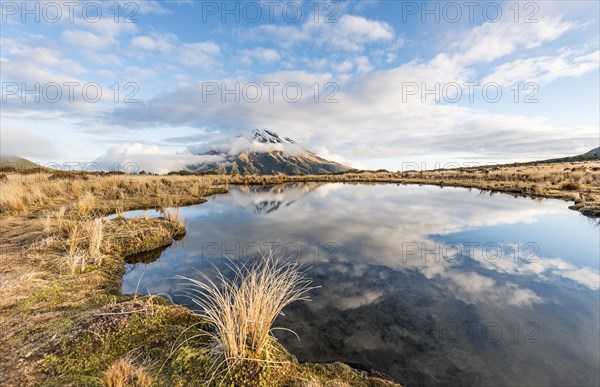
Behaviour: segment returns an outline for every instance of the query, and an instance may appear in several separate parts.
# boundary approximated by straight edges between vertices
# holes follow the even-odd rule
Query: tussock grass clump
[[[83,231],[83,227],[79,221],[76,221],[67,223],[66,225],[68,236],[66,248],[66,253],[67,255],[65,260],[71,274],[75,274],[79,271],[82,272],[85,270],[86,258],[85,254],[78,246]]]
[[[277,352],[276,339],[272,334],[272,330],[286,328],[273,328],[273,323],[286,306],[296,301],[310,300],[306,293],[312,289],[310,280],[306,279],[298,263],[284,261],[275,257],[271,253],[257,260],[244,264],[232,264],[228,266],[234,271],[234,279],[229,279],[216,269],[216,283],[206,274],[200,272],[201,280],[179,277],[189,282],[186,289],[193,302],[200,307],[200,314],[214,330],[206,333],[212,343],[212,352],[215,358],[215,371],[218,372],[222,365],[227,365],[227,372],[239,369],[241,365],[253,362],[260,364],[258,369],[263,369],[264,365],[277,364],[276,358]]]
[[[167,208],[162,210],[162,214],[164,218],[168,220],[172,225],[179,227],[185,227],[185,221],[184,217],[180,213],[180,212],[179,208]]]
[[[88,240],[88,254],[91,260],[93,260],[96,265],[101,266],[102,264],[102,257],[101,249],[103,237],[104,224],[101,219],[95,219],[86,223],[85,228],[87,234]]]
[[[80,195],[77,204],[77,215],[80,217],[84,217],[90,215],[94,209],[96,199],[93,193],[87,191]]]
[[[152,386],[152,380],[146,372],[143,367],[137,367],[129,361],[125,359],[120,359],[111,364],[104,374],[104,382],[107,387],[147,387]]]
[[[69,255],[73,255],[77,249],[80,236],[82,229],[80,221],[74,221],[70,222],[66,225],[68,232],[68,240],[67,251]]]

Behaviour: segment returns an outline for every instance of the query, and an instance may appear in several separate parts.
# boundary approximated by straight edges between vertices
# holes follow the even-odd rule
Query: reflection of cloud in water
[[[557,276],[574,281],[593,290],[600,290],[600,274],[597,270],[587,267],[577,267],[567,262],[560,258],[546,258],[534,255],[528,258],[526,262],[515,260],[513,255],[509,254],[502,255],[500,259],[494,260],[485,259],[482,250],[475,250],[476,255],[475,259],[481,266],[494,271],[514,275],[524,275],[531,276],[538,280],[547,281]]]
[[[443,261],[437,262],[431,259],[424,263],[419,260],[403,262],[402,242],[420,241],[432,246],[436,243],[428,239],[428,234],[447,235],[467,230],[499,224],[532,223],[545,214],[565,211],[564,203],[556,201],[546,201],[539,203],[524,199],[517,199],[504,195],[492,197],[467,194],[461,189],[428,190],[426,195],[415,195],[416,191],[425,188],[410,187],[380,186],[375,189],[369,186],[355,186],[349,194],[340,183],[318,187],[317,191],[335,189],[337,194],[329,198],[327,208],[322,210],[318,201],[299,203],[293,215],[299,228],[304,224],[320,231],[317,236],[309,229],[301,230],[295,234],[310,240],[334,241],[340,248],[339,259],[380,264],[397,269],[415,269],[421,271],[429,278],[436,276],[448,281],[448,286],[459,296],[467,302],[504,302],[514,305],[526,305],[543,300],[531,290],[523,289],[513,283],[500,283],[480,273],[464,273],[465,265],[458,268]],[[537,273],[533,268],[513,261],[510,256],[500,258],[499,265],[504,265],[504,273],[517,274],[540,275],[552,268],[550,273],[579,281],[588,286],[598,282],[592,269],[578,269],[560,260],[540,260],[539,266],[547,267]],[[287,190],[273,192],[264,192],[251,196],[263,199],[270,195],[286,201]],[[289,191],[290,197],[297,198],[302,190],[297,187]],[[473,250],[483,263],[483,252],[481,248]]]
[[[508,384],[518,379],[525,384],[551,383],[566,372],[584,376],[582,380],[597,381],[590,372],[598,360],[597,310],[598,270],[579,263],[568,249],[537,254],[538,263],[515,262],[509,242],[529,242],[525,233],[520,240],[497,240],[502,233],[491,233],[488,228],[500,225],[527,225],[518,230],[536,229],[536,244],[543,245],[544,228],[560,226],[565,216],[577,217],[562,201],[518,199],[505,195],[480,195],[463,189],[389,185],[381,186],[329,184],[311,184],[286,187],[231,187],[231,192],[203,205],[184,209],[183,213],[190,222],[184,248],[172,247],[157,261],[147,266],[142,284],[155,293],[163,292],[176,295],[179,283],[173,279],[176,275],[195,276],[193,269],[210,270],[212,263],[219,263],[224,243],[229,250],[237,243],[242,247],[250,243],[278,242],[280,247],[292,243],[302,249],[302,261],[314,264],[308,274],[321,288],[311,291],[312,303],[295,303],[288,308],[280,326],[290,327],[300,334],[301,342],[292,337],[283,344],[301,358],[310,361],[341,360],[365,365],[396,376],[408,384]],[[510,336],[509,325],[529,321],[539,324],[545,336],[539,347],[502,343],[442,342],[430,332],[434,324],[501,322],[506,336]],[[445,240],[481,243],[471,251],[473,262],[466,257],[453,263],[437,253],[422,262],[421,255],[406,257],[403,243],[425,244],[428,249]],[[485,258],[482,245],[496,241],[503,249],[493,261]],[[124,278],[124,291],[134,291],[142,266]],[[321,250],[315,254],[315,244],[321,245],[331,241],[338,247],[333,258]],[[258,213],[253,209],[259,203],[281,203],[273,213]],[[584,236],[582,248],[575,254],[597,253],[597,247]],[[219,245],[222,250],[210,259],[205,244]],[[589,225],[582,224],[575,227],[579,235],[588,232]],[[559,363],[561,368],[552,375],[546,370]],[[568,236],[558,235],[559,243],[569,243]],[[510,365],[505,362],[504,355],[511,355]],[[239,251],[223,255],[239,257]],[[178,297],[175,302],[188,302]]]
[[[398,270],[416,270],[424,274],[426,278],[444,281],[449,290],[466,302],[503,302],[510,305],[528,305],[542,301],[541,296],[510,281],[490,277],[496,273],[531,277],[543,281],[560,275],[597,291],[600,278],[596,269],[575,266],[560,258],[539,258],[537,263],[515,262],[508,251],[495,262],[485,259],[482,247],[473,249],[473,256],[477,265],[453,264],[441,259],[437,262],[430,255],[423,263],[419,256],[403,260],[406,255],[404,244],[426,244],[426,249],[432,248],[437,242],[430,239],[430,235],[447,235],[500,224],[535,223],[543,216],[566,211],[564,202],[548,200],[537,202],[522,198],[516,199],[507,195],[480,195],[463,189],[388,185],[384,186],[354,185],[312,183],[262,187],[231,187],[230,193],[204,206],[211,205],[221,219],[211,219],[212,227],[195,226],[193,216],[186,240],[200,240],[206,243],[214,242],[231,248],[238,242],[242,248],[249,243],[279,242],[281,247],[290,241],[302,248],[302,256],[307,262],[314,259],[314,243],[334,242],[339,248],[334,257],[341,261],[352,261],[358,267],[365,264],[383,265]],[[231,205],[244,208],[255,206],[279,210],[268,217],[249,216],[248,222],[238,212],[232,211]],[[202,252],[202,248],[191,246],[184,252],[191,265]],[[203,211],[201,206],[193,208],[194,213]],[[276,207],[270,206],[264,207],[264,203],[276,203]],[[491,272],[476,270],[483,267]],[[180,265],[185,258],[180,255]]]

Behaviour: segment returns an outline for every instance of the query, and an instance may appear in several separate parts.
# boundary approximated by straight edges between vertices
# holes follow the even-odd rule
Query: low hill
[[[588,152],[579,155],[561,158],[545,160],[539,162],[547,163],[564,162],[589,161],[600,161],[600,146]]]
[[[16,156],[8,156],[2,155],[0,158],[0,170],[8,171],[11,170],[19,171],[37,169],[49,169],[29,160]]]

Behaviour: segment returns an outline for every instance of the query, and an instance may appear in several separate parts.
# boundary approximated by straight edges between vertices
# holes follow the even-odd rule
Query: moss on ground
[[[153,380],[167,382],[164,375],[169,375],[173,380],[182,379],[184,375],[203,379],[200,357],[193,358],[194,367],[188,367],[193,357],[187,356],[188,368],[183,366],[181,349],[177,346],[184,344],[190,353],[205,350],[206,344],[202,336],[198,336],[197,331],[188,328],[202,323],[190,311],[182,307],[167,304],[161,299],[145,297],[139,300],[110,305],[100,309],[79,320],[71,333],[64,337],[61,341],[45,359],[45,370],[50,381],[59,385],[78,380],[96,381],[92,384],[101,384],[104,372],[112,363],[121,358],[135,359],[138,363],[147,365],[150,374],[155,376]],[[201,358],[206,363],[208,358]]]

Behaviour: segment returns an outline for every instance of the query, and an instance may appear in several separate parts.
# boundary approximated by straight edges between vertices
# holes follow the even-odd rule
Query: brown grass
[[[217,283],[204,273],[200,272],[201,280],[179,277],[189,282],[188,290],[193,302],[201,308],[202,316],[214,327],[214,332],[209,333],[213,343],[213,352],[216,356],[217,361],[221,361],[231,368],[243,361],[258,361],[267,362],[274,359],[277,349],[273,344],[275,339],[272,335],[274,321],[286,306],[296,301],[308,300],[306,293],[313,288],[310,287],[311,281],[305,278],[298,264],[277,259],[270,253],[257,262],[249,264],[230,264],[236,276],[230,280],[217,270]]]
[[[124,359],[119,359],[112,364],[106,371],[104,375],[104,382],[107,387],[148,387],[152,386],[152,380],[143,367],[136,366],[128,360]]]
[[[162,210],[163,217],[169,221],[172,225],[179,227],[185,227],[185,221],[184,217],[180,213],[180,211],[178,207],[176,208],[167,208]]]
[[[98,266],[102,266],[103,256],[101,251],[103,236],[104,224],[102,219],[95,219],[87,222],[85,226],[85,230],[87,235],[88,241],[88,249],[87,253],[90,259]]]
[[[95,207],[95,203],[96,199],[93,193],[89,191],[87,191],[78,195],[79,199],[76,206],[76,212],[79,217],[85,217],[91,214]]]

